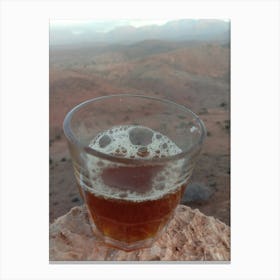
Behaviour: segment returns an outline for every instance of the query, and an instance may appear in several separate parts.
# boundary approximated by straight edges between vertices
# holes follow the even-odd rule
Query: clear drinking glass
[[[128,95],[124,94],[100,97],[86,101],[78,105],[67,114],[64,121],[64,132],[66,136],[80,193],[86,205],[94,234],[107,244],[128,251],[151,246],[154,241],[160,236],[173,216],[174,211],[181,199],[193,170],[196,159],[200,152],[206,132],[203,122],[190,109],[167,100],[139,95]]]

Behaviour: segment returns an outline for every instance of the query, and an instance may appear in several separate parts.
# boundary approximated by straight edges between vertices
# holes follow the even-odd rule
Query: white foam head
[[[149,128],[142,126],[118,126],[110,129],[99,134],[90,142],[89,147],[106,154],[114,155],[125,158],[146,159],[160,158],[180,153],[181,149],[172,141],[166,136]],[[107,168],[116,168],[125,164],[120,163],[115,163],[89,155],[87,155],[86,164],[89,171],[90,191],[98,195],[99,194],[113,198],[119,198],[137,201],[149,200],[158,198],[168,192],[173,191],[180,187],[177,182],[181,172],[182,160],[178,160],[170,163],[166,163],[162,169],[153,176],[149,190],[146,193],[134,191],[130,189],[117,189],[111,186],[106,185],[102,179],[102,172]]]
[[[145,158],[149,159],[173,155],[180,153],[181,149],[173,142],[166,136],[149,128],[142,126],[117,126],[119,127],[114,127],[97,135],[97,137],[92,140],[89,145],[92,148],[103,153],[108,154],[120,156],[127,158],[141,158],[145,157]]]

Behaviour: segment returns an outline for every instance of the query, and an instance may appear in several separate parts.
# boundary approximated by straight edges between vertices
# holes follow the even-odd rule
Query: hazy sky
[[[51,20],[50,23],[50,27],[52,28],[56,28],[68,26],[78,27],[84,25],[94,25],[96,31],[102,32],[106,32],[111,30],[118,26],[129,25],[136,27],[138,27],[148,25],[161,25],[166,23],[167,22],[173,20],[171,19],[150,19],[152,20],[146,19],[148,20],[140,19],[121,19],[119,20]]]
[[[50,20],[50,44],[61,44],[72,43],[76,40],[85,41],[92,40],[103,41],[109,39],[101,36],[106,36],[110,31],[122,26],[127,26],[129,25],[135,27],[135,28],[150,25],[156,25],[160,26],[172,21],[181,22],[186,23],[186,20],[190,20],[190,27],[199,18],[186,19],[166,18],[164,19],[68,19],[60,19]],[[152,34],[145,35],[133,34],[136,36],[134,39],[139,35],[143,41],[146,37],[151,38]],[[126,36],[125,40],[128,40],[133,41],[132,36],[128,39]],[[121,36],[124,36],[119,34],[118,40],[123,40]],[[157,38],[164,35],[154,34]]]

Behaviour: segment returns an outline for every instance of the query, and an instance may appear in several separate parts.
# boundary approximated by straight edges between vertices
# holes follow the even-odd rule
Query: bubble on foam
[[[148,157],[150,153],[151,152],[149,152],[147,147],[140,147],[139,149],[138,147],[137,154],[138,156],[143,157]]]
[[[156,190],[160,190],[160,191],[165,189],[165,184],[157,184],[155,187]]]
[[[167,143],[164,143],[161,145],[162,149],[167,149],[168,145]]]
[[[120,193],[119,196],[121,198],[126,198],[127,197],[127,193]]]
[[[111,141],[111,137],[109,135],[105,134],[101,136],[98,142],[100,147],[103,148],[104,148],[109,145]]]
[[[147,158],[154,158],[156,154],[160,157],[168,156],[177,154],[181,152],[180,148],[166,136],[149,128],[142,126],[117,126],[119,127],[114,127],[107,131],[101,133],[94,139],[90,142],[89,146],[94,149],[104,153],[113,155],[118,156],[124,156],[128,158],[140,158],[144,155],[146,159]]]
[[[159,176],[155,179],[159,182],[166,180],[164,179],[166,178],[162,175]]]
[[[146,146],[152,143],[152,140],[154,133],[151,129],[145,127],[139,126],[135,127],[134,127],[129,130],[129,138],[130,142],[134,145],[137,145]]]
[[[98,161],[97,164],[99,167],[103,167],[104,165],[104,163],[102,161]]]
[[[175,155],[181,152],[180,148],[166,136],[143,126],[121,126],[114,127],[97,135],[89,144],[90,147],[98,151],[111,155],[128,158],[139,159],[145,159],[162,158],[168,156]],[[111,162],[107,160],[97,158],[91,155],[87,155],[86,163],[88,171],[90,169],[91,188],[89,190],[97,195],[102,195],[107,197],[139,201],[155,199],[169,192],[175,191],[180,185],[176,184],[184,160],[179,160],[172,162],[165,163],[162,170],[157,173],[152,179],[150,189],[144,193],[129,189],[121,189],[117,187],[106,185],[102,179],[102,173],[107,168],[118,167],[126,164]],[[142,136],[140,132],[144,133]]]

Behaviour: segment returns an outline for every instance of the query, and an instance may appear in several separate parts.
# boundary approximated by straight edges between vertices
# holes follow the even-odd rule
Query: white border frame
[[[1,218],[0,253],[1,279],[131,279],[153,278],[159,279],[279,279],[279,169],[279,1],[132,1],[128,2],[114,1],[12,1],[1,1],[1,177],[0,209]],[[50,18],[154,18],[156,13],[156,18],[190,18],[194,17],[207,18],[231,18],[231,67],[232,73],[231,96],[231,110],[232,204],[231,218],[232,224],[231,264],[226,265],[210,264],[185,264],[159,265],[145,264],[115,265],[96,264],[92,265],[53,265],[48,262],[48,91],[48,22]]]

